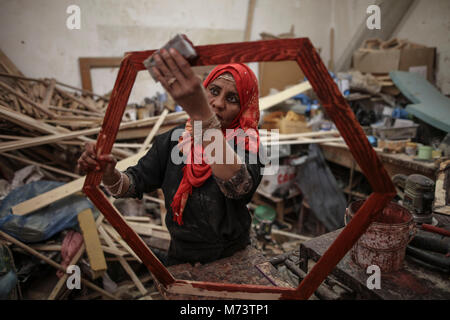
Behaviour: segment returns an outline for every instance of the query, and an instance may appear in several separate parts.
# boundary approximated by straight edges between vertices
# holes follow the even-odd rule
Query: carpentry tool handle
[[[409,228],[409,238],[407,242],[408,245],[414,238],[417,233],[418,228],[417,228],[416,224],[413,219],[412,221]]]
[[[406,175],[402,174],[397,174],[392,177],[392,181],[394,185],[396,188],[398,196],[403,200],[404,198],[404,191],[406,183],[407,178],[409,178]]]

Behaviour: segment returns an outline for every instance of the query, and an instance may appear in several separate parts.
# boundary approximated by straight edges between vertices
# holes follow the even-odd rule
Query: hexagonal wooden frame
[[[248,285],[192,281],[175,279],[172,275],[122,217],[99,188],[102,177],[101,173],[88,173],[83,188],[86,194],[139,257],[150,271],[169,293],[200,295],[222,298],[263,299],[308,299],[321,283],[351,248],[368,227],[375,216],[394,197],[396,192],[391,180],[368,140],[345,99],[341,94],[317,52],[308,38],[273,40],[200,46],[195,47],[199,57],[192,66],[215,65],[236,62],[242,63],[291,60],[297,62],[318,96],[328,115],[334,122],[350,151],[371,185],[373,192],[364,204],[296,289],[272,286]],[[156,50],[126,53],[122,61],[120,68],[97,142],[98,154],[109,154],[113,144],[138,71],[144,70],[143,61]]]

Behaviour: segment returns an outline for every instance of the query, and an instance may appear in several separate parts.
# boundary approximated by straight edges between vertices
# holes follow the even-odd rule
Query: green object
[[[276,211],[271,207],[263,205],[259,205],[255,210],[253,222],[254,224],[258,224],[262,222],[263,221],[268,221],[273,222],[275,219],[276,215]]]
[[[430,125],[446,132],[450,132],[450,99],[442,94],[429,82],[423,77],[416,73],[400,71],[392,71],[389,73],[392,80],[397,87],[412,103],[406,107],[406,111]]]
[[[422,160],[429,160],[432,158],[432,154],[433,148],[430,146],[419,146],[418,153],[418,158]]]

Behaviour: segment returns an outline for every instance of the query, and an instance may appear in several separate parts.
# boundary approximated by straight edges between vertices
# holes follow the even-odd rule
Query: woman
[[[258,89],[256,77],[245,64],[231,64],[218,66],[209,75],[202,84],[186,60],[173,48],[155,53],[156,64],[152,70],[156,78],[173,98],[188,114],[190,118],[186,123],[156,137],[150,150],[137,164],[122,172],[115,169],[116,161],[111,155],[96,156],[94,143],[87,144],[86,149],[78,161],[79,167],[85,171],[96,170],[103,170],[103,183],[114,197],[132,197],[141,199],[143,194],[161,188],[164,194],[167,211],[166,224],[171,236],[171,241],[168,256],[164,257],[157,253],[164,264],[170,265],[188,262],[193,263],[199,262],[205,263],[231,255],[248,246],[251,217],[246,205],[251,199],[261,180],[262,165],[257,156],[259,144],[257,125],[259,120]],[[201,139],[207,130],[217,133],[213,142],[206,139]],[[182,164],[174,160],[174,155],[182,155],[185,160]],[[205,155],[207,149],[215,149],[209,156]],[[243,140],[241,135],[244,130],[248,138]]]

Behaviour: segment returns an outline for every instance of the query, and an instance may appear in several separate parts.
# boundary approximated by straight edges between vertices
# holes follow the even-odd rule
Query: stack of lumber
[[[54,79],[34,79],[25,77],[0,50],[0,177],[10,181],[16,171],[27,165],[35,165],[39,167],[47,179],[66,182],[62,186],[18,204],[11,209],[13,214],[26,215],[77,192],[80,192],[85,178],[76,173],[75,167],[87,141],[95,141],[102,124],[103,118],[109,101],[107,96],[101,96],[85,90],[66,85]],[[137,262],[134,266],[139,268],[141,261],[110,224],[104,219],[102,213],[95,222],[91,212],[80,212],[78,217],[84,240],[83,244],[72,259],[70,264],[78,264],[84,258],[88,258],[91,271],[89,276],[82,274],[82,283],[94,291],[93,296],[100,296],[112,299],[121,298],[120,290],[129,291],[134,286],[140,296],[148,295],[148,290],[143,284],[152,279],[148,273],[142,278],[138,276],[130,264]],[[112,152],[118,160],[117,169],[122,170],[134,164],[145,154],[155,136],[187,120],[186,112],[169,113],[169,109],[164,109],[156,116],[135,120],[124,117],[119,129],[119,133],[125,141],[114,144]],[[128,216],[126,218],[132,228],[154,247],[167,251],[170,239],[169,233],[163,225],[155,224],[150,215],[136,217]],[[61,251],[62,243],[55,243],[55,240],[30,246],[0,231],[0,240],[44,261],[58,270],[66,272],[61,263],[44,255],[50,251],[56,252]],[[106,264],[117,260],[130,280],[115,292],[108,292],[91,281],[105,275]],[[65,274],[45,299],[63,299],[68,295],[65,284],[69,275]],[[160,199],[146,195],[145,199],[158,203],[163,216],[165,211],[164,202]]]
[[[27,165],[34,164],[40,166],[46,177],[52,180],[65,181],[78,177],[75,173],[76,162],[84,149],[84,144],[88,141],[95,141],[97,134],[100,130],[105,112],[109,101],[108,97],[100,95],[62,83],[54,79],[35,79],[25,77],[0,50],[0,175],[7,180],[12,179],[14,172]],[[142,143],[160,117],[155,117],[138,120],[131,120],[124,117],[118,136],[118,140],[126,140],[114,145],[113,153],[119,160],[129,157],[142,147]],[[160,133],[169,129],[186,119],[186,114],[183,112],[168,114],[156,133]]]
[[[90,298],[117,299],[130,298],[131,292],[135,291],[134,298],[141,297],[148,299],[155,295],[156,290],[151,283],[145,284],[153,279],[147,271],[138,273],[141,260],[137,256],[110,224],[104,218],[101,213],[95,222],[91,210],[87,209],[81,212],[78,217],[83,235],[84,242],[70,261],[70,265],[79,265],[83,260],[88,261],[89,270],[82,272],[82,283],[93,292],[89,293]],[[51,259],[46,255],[50,252],[61,252],[62,244],[52,240],[46,242],[34,244],[24,244],[0,230],[0,240],[11,246],[14,251],[24,252],[38,258],[48,264],[63,272],[63,276],[59,279],[54,287],[44,298],[49,300],[66,299],[70,292],[65,285],[69,275],[56,258]],[[159,242],[167,250],[170,239],[167,229],[151,222],[151,218],[144,216],[124,216],[125,220],[138,234],[143,235],[143,239],[148,242]],[[119,263],[126,275],[122,285],[118,284],[114,290],[109,289],[108,291],[92,282],[96,279],[106,276],[107,266],[115,262]]]

